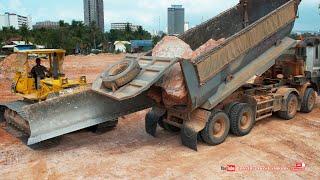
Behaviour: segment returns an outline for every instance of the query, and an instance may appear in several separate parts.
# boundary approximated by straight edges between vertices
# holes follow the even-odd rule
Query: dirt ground
[[[318,99],[318,107],[310,114],[298,114],[293,120],[284,121],[274,117],[258,122],[252,132],[244,137],[235,137],[230,135],[224,143],[218,146],[211,147],[201,142],[199,144],[198,153],[181,145],[179,133],[170,133],[159,128],[157,138],[153,138],[144,131],[144,118],[146,111],[139,112],[125,117],[120,120],[117,128],[102,134],[97,134],[87,131],[82,131],[61,136],[59,143],[45,147],[33,149],[27,146],[14,136],[5,131],[5,127],[0,128],[0,169],[1,179],[84,179],[88,178],[103,179],[136,179],[140,178],[175,179],[181,178],[190,179],[225,179],[238,178],[243,179],[248,178],[255,179],[259,178],[268,179],[320,179],[320,99]],[[101,55],[89,58],[85,57],[67,57],[65,69],[67,75],[76,77],[84,72],[91,80],[109,64],[121,59],[122,55]],[[1,87],[0,102],[16,99],[7,89],[9,79],[0,76],[0,83]],[[303,163],[307,166],[303,170],[295,171],[288,169],[295,167],[297,163]],[[223,170],[228,165],[235,165],[237,171],[231,172]],[[247,171],[247,167],[255,168]],[[277,170],[272,168],[283,168]],[[269,170],[262,168],[270,168]]]

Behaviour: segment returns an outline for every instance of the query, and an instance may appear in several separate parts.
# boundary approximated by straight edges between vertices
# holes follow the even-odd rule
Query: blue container
[[[143,52],[151,50],[153,46],[153,41],[151,40],[132,40],[130,41],[131,45],[131,52],[137,53],[138,52]]]
[[[131,45],[133,48],[144,47],[152,47],[153,45],[153,44],[152,40],[131,40]]]

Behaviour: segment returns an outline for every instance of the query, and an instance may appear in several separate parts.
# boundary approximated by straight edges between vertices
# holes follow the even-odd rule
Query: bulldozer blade
[[[24,107],[24,111],[26,112],[27,118],[30,128],[30,135],[27,144],[30,145],[65,134],[103,123],[108,121],[112,121],[116,118],[122,116],[148,108],[153,105],[153,101],[147,97],[144,93],[136,97],[127,100],[119,101],[107,97],[90,90],[89,90],[75,94],[58,97]]]

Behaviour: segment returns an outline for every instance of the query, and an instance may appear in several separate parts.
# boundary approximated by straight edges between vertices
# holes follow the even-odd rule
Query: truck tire
[[[286,100],[285,104],[286,108],[286,111],[280,111],[277,113],[279,117],[285,120],[289,120],[294,118],[297,112],[298,106],[298,97],[293,93],[291,93]]]
[[[8,108],[5,106],[0,104],[0,122],[6,121],[5,120],[4,116],[5,110]]]
[[[300,111],[304,113],[310,113],[313,109],[315,105],[316,101],[316,95],[315,91],[311,88],[309,88],[305,91],[303,99],[301,103],[301,109]]]
[[[250,133],[255,123],[255,114],[253,110],[248,104],[244,103],[240,103],[235,105],[231,108],[229,115],[230,121],[230,129],[233,134],[237,136],[244,136]]]
[[[227,104],[224,108],[224,112],[229,116],[231,115],[229,114],[231,109],[236,105],[240,103],[241,102],[234,102]]]
[[[141,70],[139,63],[135,60],[125,60],[113,65],[103,73],[102,74],[101,76],[104,87],[108,88],[109,89],[116,90],[133,80],[140,72]]]
[[[217,145],[222,143],[223,142],[224,142],[228,135],[230,128],[230,121],[227,115],[227,114],[222,111],[220,111],[214,110],[211,114],[211,115],[205,127],[201,132],[201,136],[204,141],[205,142],[210,145]]]

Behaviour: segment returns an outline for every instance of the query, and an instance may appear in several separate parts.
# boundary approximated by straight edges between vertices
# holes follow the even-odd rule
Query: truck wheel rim
[[[226,125],[224,120],[222,119],[217,119],[215,123],[214,122],[213,131],[213,136],[218,138],[222,136],[224,133],[225,127]]]
[[[288,113],[291,115],[295,115],[297,111],[297,107],[298,103],[296,98],[292,98],[292,100],[291,98],[288,104]]]
[[[251,120],[252,120],[249,112],[244,112],[240,121],[240,125],[241,129],[245,130],[246,129],[250,127],[250,124]]]

